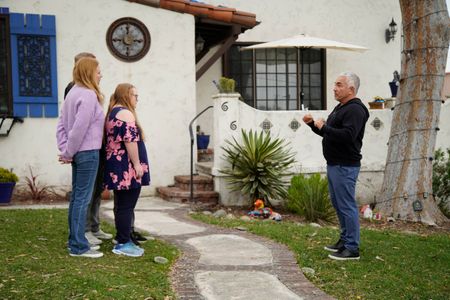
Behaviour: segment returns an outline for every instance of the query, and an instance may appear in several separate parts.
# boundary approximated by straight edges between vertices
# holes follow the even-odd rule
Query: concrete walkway
[[[171,278],[174,288],[180,299],[197,299],[220,300],[240,299],[251,300],[276,299],[280,300],[317,299],[334,299],[315,287],[305,278],[296,262],[294,255],[284,246],[267,239],[234,229],[225,229],[198,222],[188,217],[189,206],[168,202],[156,197],[139,199],[135,212],[136,219],[135,226],[139,229],[177,246],[182,252],[181,256],[175,264],[171,273]],[[102,205],[102,216],[113,221],[113,202]]]

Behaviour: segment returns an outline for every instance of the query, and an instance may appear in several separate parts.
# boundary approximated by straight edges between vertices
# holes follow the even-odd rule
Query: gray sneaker
[[[95,250],[91,250],[91,249],[83,253],[79,254],[69,253],[70,256],[75,257],[82,257],[95,258],[99,258],[103,256],[103,253]]]
[[[101,240],[94,236],[94,234],[90,231],[89,231],[85,233],[85,236],[89,243],[90,244],[94,245],[98,245],[102,243],[102,240]]]
[[[99,245],[95,245],[89,244],[90,250],[99,250],[100,248],[100,246]],[[70,247],[67,246],[67,249],[70,253]]]
[[[113,235],[109,233],[106,233],[100,229],[96,232],[92,232],[93,236],[97,238],[98,239],[112,239]]]
[[[90,250],[94,250],[95,251],[100,249],[100,246],[98,245],[94,245],[90,244],[89,247],[90,245]]]

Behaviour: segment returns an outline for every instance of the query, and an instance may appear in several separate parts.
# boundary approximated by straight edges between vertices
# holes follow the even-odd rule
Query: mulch
[[[388,222],[385,218],[379,221],[375,220],[369,220],[361,218],[360,223],[362,228],[369,228],[375,230],[393,230],[403,232],[410,232],[417,233],[421,235],[428,235],[438,233],[450,234],[450,220],[438,226],[431,226],[421,223],[400,220],[396,220],[393,222]],[[11,203],[13,205],[53,204],[61,204],[69,202],[66,197],[53,193],[48,193],[43,199],[37,200],[32,200],[29,193],[14,193]],[[225,207],[218,205],[210,209],[213,212],[220,209],[224,209],[227,213],[231,213],[236,217],[246,216],[250,209],[251,208],[235,207]],[[273,210],[281,214],[284,221],[290,221],[300,223],[310,223],[303,217],[279,208],[274,208]],[[323,226],[336,226],[339,224],[334,224],[318,221],[317,223]]]
[[[422,235],[428,235],[438,233],[450,234],[450,220],[438,226],[430,226],[426,224],[400,220],[396,220],[393,222],[389,222],[385,219],[379,220],[368,220],[361,217],[360,220],[360,224],[362,228],[367,228],[375,230],[392,230],[401,232],[416,233]],[[281,214],[284,221],[288,221],[307,224],[312,222],[307,221],[304,217],[300,216],[279,208],[273,208],[274,211]],[[236,217],[246,216],[251,209],[244,209],[241,207],[227,207],[217,206],[212,209],[213,212],[219,209],[224,209],[227,213],[231,213]],[[338,223],[330,223],[319,221],[317,223],[323,226],[338,226]]]

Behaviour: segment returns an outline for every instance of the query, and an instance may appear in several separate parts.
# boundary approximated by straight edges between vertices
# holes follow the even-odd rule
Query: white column
[[[241,137],[241,126],[239,123],[241,101],[239,99],[240,95],[235,93],[236,94],[220,94],[213,96],[214,108],[214,164],[212,170],[212,174],[214,177],[215,190],[220,194],[219,200],[222,205],[241,205],[248,204],[239,192],[231,192],[228,186],[224,176],[219,170],[227,165],[222,157],[225,152],[222,147],[226,145],[226,140],[232,140],[234,136],[239,141]]]

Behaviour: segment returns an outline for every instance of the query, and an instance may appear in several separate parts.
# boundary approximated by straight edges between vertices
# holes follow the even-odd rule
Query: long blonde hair
[[[131,103],[131,89],[135,88],[132,84],[126,83],[122,83],[117,85],[115,92],[111,95],[107,115],[108,117],[114,106],[122,106],[129,110],[134,116],[136,125],[139,130],[140,135],[142,140],[144,140],[144,133],[142,128],[137,118],[136,112],[134,108]]]
[[[79,59],[75,66],[73,70],[73,81],[78,85],[85,87],[94,91],[100,104],[103,104],[104,98],[103,94],[101,92],[96,78],[97,74],[97,69],[99,62],[94,58],[88,57],[84,57]]]

